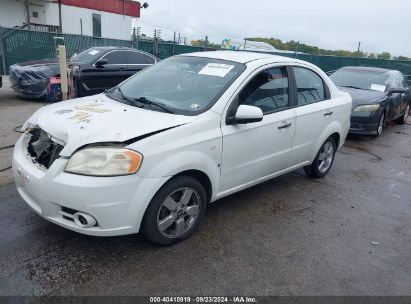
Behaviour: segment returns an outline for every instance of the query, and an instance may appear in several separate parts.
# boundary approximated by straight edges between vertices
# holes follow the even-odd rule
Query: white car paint
[[[16,143],[13,156],[13,172],[18,191],[31,208],[45,218],[59,225],[84,234],[106,236],[137,233],[146,209],[155,194],[165,182],[175,175],[188,170],[197,170],[207,175],[211,184],[211,202],[230,194],[311,163],[323,142],[333,133],[338,133],[340,137],[339,147],[343,145],[350,126],[351,100],[349,94],[339,91],[326,75],[316,66],[299,60],[266,54],[246,52],[218,51],[184,55],[228,60],[246,64],[246,69],[226,90],[210,109],[196,116],[178,115],[142,109],[117,102],[102,94],[49,105],[39,110],[24,125],[36,126],[42,129],[64,146],[60,156],[48,170],[39,167],[26,155],[25,134]],[[265,116],[262,121],[248,124],[230,125],[226,123],[227,112],[231,103],[250,79],[264,69],[286,65],[291,65],[309,68],[322,77],[330,91],[331,99],[304,106],[292,108]],[[126,148],[140,152],[144,157],[141,167],[136,174],[112,177],[83,176],[64,172],[66,164],[75,151],[86,145],[96,143],[128,142]],[[63,218],[61,211],[62,206],[81,211],[91,215],[97,219],[98,227],[83,228]],[[284,122],[291,123],[290,128],[278,129]],[[328,111],[333,111],[333,115],[323,116]]]

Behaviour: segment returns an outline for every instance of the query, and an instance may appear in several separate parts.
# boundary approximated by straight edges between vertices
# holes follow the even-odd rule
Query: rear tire
[[[396,123],[401,124],[405,124],[407,122],[409,115],[410,110],[410,106],[409,103],[406,107],[404,114],[396,120]]]
[[[142,223],[142,232],[145,237],[156,244],[163,245],[169,245],[177,243],[189,237],[196,230],[205,214],[207,202],[206,192],[203,185],[197,180],[188,176],[177,176],[168,181],[154,196],[146,210]]]
[[[319,150],[312,164],[303,168],[307,176],[314,178],[321,178],[327,175],[331,168],[335,158],[337,147],[334,137],[329,137],[323,144]]]

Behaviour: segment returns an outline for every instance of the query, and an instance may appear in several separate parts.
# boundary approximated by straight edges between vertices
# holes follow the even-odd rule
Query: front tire
[[[384,126],[385,120],[385,112],[382,112],[381,117],[380,115],[379,123],[378,123],[375,135],[375,137],[379,137],[382,134]]]
[[[323,144],[319,150],[312,164],[304,167],[304,170],[307,175],[312,178],[321,178],[327,175],[331,168],[334,161],[337,148],[337,145],[333,137],[329,137]]]
[[[153,242],[160,245],[169,245],[177,243],[189,237],[196,230],[205,214],[207,202],[206,192],[203,185],[197,180],[188,176],[177,176],[168,181],[155,195],[149,205],[144,216],[142,224],[142,232],[144,236]]]

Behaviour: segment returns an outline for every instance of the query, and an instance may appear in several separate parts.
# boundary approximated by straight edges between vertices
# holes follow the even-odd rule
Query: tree
[[[396,60],[406,61],[411,60],[411,58],[405,57],[407,56],[403,56],[399,55],[401,56],[396,57]]]
[[[382,53],[381,53],[377,55],[377,59],[383,59],[387,60],[391,59],[391,54],[388,52],[384,52]]]
[[[368,56],[369,59],[376,59],[376,55],[374,53],[370,53]]]
[[[377,55],[374,53],[367,54],[369,53],[361,51],[359,52],[355,51],[343,50],[332,50],[322,49],[316,46],[309,45],[292,40],[285,42],[279,39],[271,37],[272,38],[253,37],[255,38],[246,38],[246,40],[254,41],[265,42],[271,45],[276,49],[281,50],[296,51],[309,54],[320,55],[330,55],[348,57],[357,57],[375,59],[375,58],[382,59],[391,59],[391,54],[387,52],[382,53]],[[400,55],[401,60],[411,60],[411,59]]]
[[[205,47],[209,48],[220,49],[221,47],[221,45],[216,44],[208,42],[208,40],[206,43],[204,39],[200,39],[196,40],[192,40],[191,43],[192,46]]]

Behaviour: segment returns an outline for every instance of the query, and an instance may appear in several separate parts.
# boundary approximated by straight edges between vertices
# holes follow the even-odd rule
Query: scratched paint
[[[111,109],[99,108],[102,104],[86,104],[84,105],[80,105],[75,107],[75,109],[82,110],[90,112],[97,113],[111,112]]]

